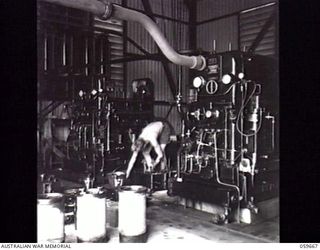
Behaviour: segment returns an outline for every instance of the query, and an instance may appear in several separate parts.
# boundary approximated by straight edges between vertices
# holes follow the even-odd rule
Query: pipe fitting
[[[74,8],[87,11],[97,15],[100,19],[105,20],[111,17],[123,20],[136,22],[141,24],[144,27],[154,40],[162,52],[166,57],[170,61],[175,64],[185,66],[193,69],[202,70],[206,67],[206,61],[203,56],[188,56],[182,55],[176,52],[171,46],[159,28],[153,20],[146,15],[140,12],[123,7],[119,5],[108,2],[108,0],[42,0],[38,0],[59,4],[68,7]]]
[[[194,64],[189,68],[193,69],[196,69],[200,71],[204,70],[206,66],[206,60],[203,56],[199,55],[200,56],[191,56],[192,60],[193,58]]]
[[[104,13],[100,16],[98,17],[103,20],[107,20],[112,16],[113,12],[113,4],[107,1],[103,0],[98,0],[101,2],[105,5]]]

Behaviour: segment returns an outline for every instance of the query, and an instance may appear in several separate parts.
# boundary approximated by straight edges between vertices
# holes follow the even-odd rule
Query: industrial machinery
[[[172,183],[170,193],[194,200],[216,204],[225,208],[223,221],[240,221],[241,211],[257,212],[256,202],[277,196],[278,188],[278,119],[278,89],[276,63],[270,58],[237,51],[232,51],[223,53],[206,55],[207,68],[196,76],[193,81],[193,88],[197,90],[192,102],[188,105],[182,131],[182,141],[180,146],[175,178]]]
[[[190,102],[182,109],[180,92],[176,104],[183,119],[175,160],[171,158],[168,179],[164,178],[170,195],[176,195],[196,202],[212,204],[223,209],[218,222],[226,223],[234,221],[250,223],[252,214],[257,212],[257,203],[278,196],[279,131],[278,124],[279,116],[277,62],[271,58],[256,55],[246,52],[234,51],[187,56],[179,54],[170,46],[157,25],[146,14],[104,1],[88,1],[54,0],[43,0],[90,12],[105,20],[111,17],[140,23],[154,39],[164,56],[172,63],[190,68],[195,76],[192,83]],[[96,89],[80,90],[79,96],[73,103],[73,120],[68,143],[68,161],[84,162],[83,170],[91,172],[95,176],[99,173],[111,172],[120,167],[124,167],[130,156],[129,146],[144,125],[153,120],[153,87],[146,78],[132,82],[133,94],[131,99],[122,99],[110,98],[108,91],[99,85]],[[79,168],[80,164],[70,164]]]
[[[101,88],[87,92],[80,89],[79,96],[72,104],[72,110],[73,116],[70,134],[68,140],[68,145],[67,156],[64,163],[65,168],[75,172],[85,172],[91,175],[91,178],[97,180],[102,177],[101,183],[105,180],[106,174],[121,168],[125,168],[126,162],[130,156],[130,147],[135,138],[142,128],[153,119],[153,82],[149,79],[137,79],[132,82],[132,98],[128,99],[120,98],[113,98],[105,91]]]

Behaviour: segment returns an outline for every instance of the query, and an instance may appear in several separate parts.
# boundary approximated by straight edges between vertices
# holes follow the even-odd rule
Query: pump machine
[[[257,212],[256,202],[277,196],[278,188],[278,120],[279,116],[278,109],[278,88],[276,66],[276,62],[270,58],[236,51],[231,51],[223,53],[206,55],[207,68],[196,76],[193,80],[194,96],[188,106],[183,123],[176,175],[171,186],[173,194],[194,200],[218,204],[226,209],[225,220],[240,221],[240,209],[248,209],[253,212]]]

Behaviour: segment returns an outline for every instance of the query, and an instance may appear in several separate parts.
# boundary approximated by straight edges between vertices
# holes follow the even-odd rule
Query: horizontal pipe
[[[105,4],[101,2],[94,0],[39,0],[41,1],[50,2],[50,3],[62,5],[66,7],[73,8],[85,11],[90,12],[98,16],[102,16],[104,14],[105,10]]]
[[[206,67],[206,62],[203,56],[186,56],[179,54],[173,49],[164,36],[159,28],[151,18],[146,15],[134,10],[129,9],[118,5],[112,4],[113,5],[103,3],[95,0],[40,0],[43,1],[58,4],[68,7],[88,11],[96,15],[100,18],[105,19],[111,17],[123,20],[137,22],[141,24],[145,28],[155,41],[161,50],[164,55],[173,63],[179,65],[186,66],[192,69],[202,70]]]

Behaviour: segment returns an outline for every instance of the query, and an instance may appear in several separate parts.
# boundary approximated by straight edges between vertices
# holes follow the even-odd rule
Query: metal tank
[[[57,193],[49,193],[45,194],[39,194],[37,198],[37,242],[43,242],[58,243],[63,242],[65,238],[64,221],[64,198],[63,194]]]

